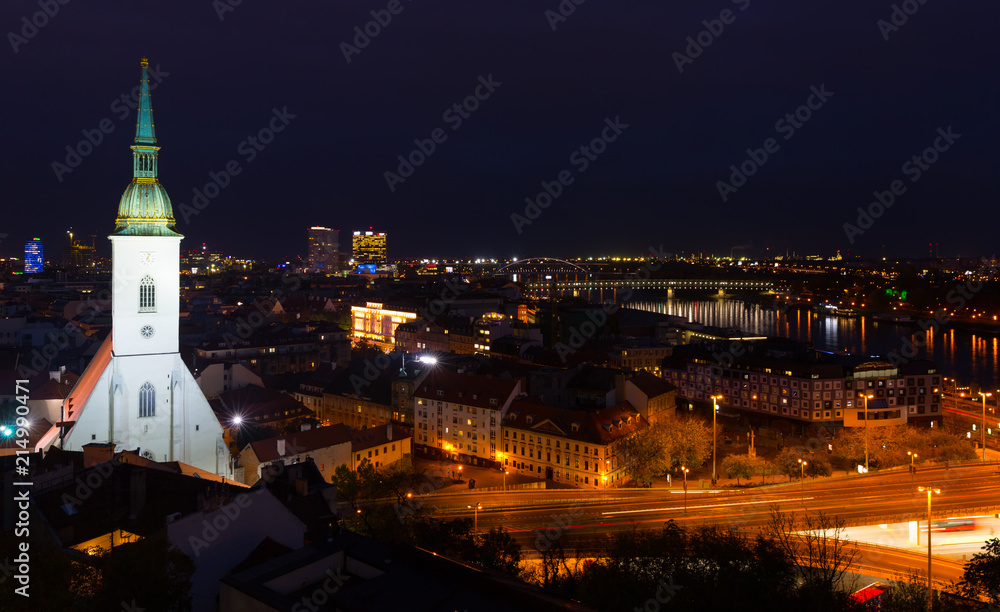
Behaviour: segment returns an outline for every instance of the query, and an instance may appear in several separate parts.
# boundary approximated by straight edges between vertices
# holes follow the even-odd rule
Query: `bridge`
[[[544,289],[564,291],[619,290],[666,290],[669,297],[676,290],[718,291],[719,295],[740,292],[767,292],[776,290],[774,281],[758,280],[694,279],[617,278],[613,279],[557,280],[533,281],[525,284],[526,289]]]

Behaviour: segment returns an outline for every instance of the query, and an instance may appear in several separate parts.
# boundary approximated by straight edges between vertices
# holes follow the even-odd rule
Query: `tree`
[[[664,473],[670,464],[661,435],[662,430],[657,426],[652,426],[616,441],[614,449],[615,454],[624,455],[626,473],[640,485],[650,484],[654,476]]]
[[[985,552],[976,553],[966,564],[962,578],[958,585],[959,593],[967,597],[978,599],[987,598],[992,607],[1000,604],[1000,539],[991,537],[982,548]]]
[[[809,602],[838,600],[840,594],[853,591],[856,578],[848,578],[848,571],[857,559],[858,553],[843,537],[844,527],[843,519],[829,516],[822,512],[817,515],[806,515],[798,526],[795,513],[787,514],[780,512],[776,506],[772,506],[768,523],[765,528],[765,534],[773,540],[781,550],[794,559],[801,578],[802,594]]]
[[[728,455],[722,460],[721,467],[722,472],[729,478],[736,478],[738,487],[740,478],[749,480],[755,473],[755,466],[753,461],[746,455],[738,454],[740,455]]]
[[[661,437],[664,445],[668,463],[668,467],[674,465],[681,465],[691,467],[698,466],[711,455],[712,447],[712,429],[699,419],[689,417],[664,421],[658,426],[662,428]]]
[[[776,465],[762,457],[754,457],[750,459],[753,474],[755,475],[760,474],[762,478],[762,483],[766,482],[766,477],[776,474]]]
[[[702,421],[692,418],[681,418],[660,422],[617,441],[615,452],[624,454],[626,458],[626,473],[640,484],[650,484],[654,477],[665,475],[672,466],[679,465],[692,467],[700,465],[710,454],[712,442],[711,431]]]
[[[832,468],[830,463],[826,458],[819,455],[814,454],[809,457],[805,471],[806,475],[813,477],[822,476],[829,476],[832,472]]]
[[[521,572],[522,551],[521,547],[505,529],[498,527],[494,527],[487,532],[477,537],[477,543],[478,552],[476,562],[481,565],[515,577],[519,576]]]
[[[788,475],[790,479],[793,476],[800,476],[801,472],[799,459],[809,460],[809,454],[797,448],[788,447],[781,451],[775,459],[774,463],[778,471],[783,474]]]

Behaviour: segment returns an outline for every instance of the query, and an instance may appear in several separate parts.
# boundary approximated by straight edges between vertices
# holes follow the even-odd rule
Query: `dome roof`
[[[164,233],[175,234],[171,229],[175,224],[170,199],[164,187],[156,180],[134,179],[126,189],[120,201],[116,226],[116,233],[142,234],[160,234]],[[132,231],[123,232],[127,228]]]
[[[142,69],[135,144],[131,148],[133,152],[133,178],[120,200],[114,235],[151,236],[166,236],[177,237],[182,236],[173,230],[176,222],[174,217],[170,200],[164,188],[158,181],[158,151],[154,130],[148,80],[148,61],[144,57],[141,62]]]

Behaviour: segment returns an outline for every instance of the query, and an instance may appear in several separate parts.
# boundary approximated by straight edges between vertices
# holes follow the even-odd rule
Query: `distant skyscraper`
[[[339,230],[316,226],[308,229],[308,250],[307,265],[309,269],[324,272],[336,272],[339,264]]]
[[[387,243],[387,234],[383,232],[362,231],[354,231],[353,236],[353,257],[356,264],[370,264],[383,265],[387,263],[387,257],[386,253]]]
[[[75,240],[71,230],[69,233],[70,244],[64,248],[64,261],[66,266],[73,269],[82,270],[93,270],[96,266],[96,248],[92,245],[87,245]]]
[[[43,246],[39,238],[35,238],[25,243],[24,270],[25,274],[41,273],[43,270]]]

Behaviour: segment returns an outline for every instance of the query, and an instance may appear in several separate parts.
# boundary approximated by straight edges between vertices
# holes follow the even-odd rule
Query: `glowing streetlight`
[[[800,458],[798,461],[800,465],[800,478],[801,494],[803,506],[805,509],[804,494],[804,469],[808,463],[808,462]]]
[[[992,396],[991,392],[984,393],[980,391],[979,394],[982,399],[982,404],[983,408],[982,413],[982,421],[981,442],[983,457],[983,461],[986,461],[986,452],[985,437],[986,423],[985,419],[986,411],[986,397]]]
[[[687,475],[689,471],[688,467],[682,466],[681,470],[683,474],[683,481],[684,483],[683,487],[684,491],[684,512],[687,513]]]
[[[931,519],[932,497],[932,493],[936,494],[940,494],[940,489],[933,489],[929,487],[917,487],[920,492],[927,491],[927,521],[928,533],[927,537],[928,551],[928,566],[927,583],[928,605],[928,610],[933,609],[932,573],[932,552]],[[917,531],[918,537],[917,543],[919,546],[919,523]]]
[[[868,433],[868,400],[874,397],[873,393],[864,395],[865,415],[865,423],[864,427],[865,441],[865,472],[868,473],[869,469]]]
[[[718,401],[724,398],[720,393],[719,395],[712,395],[711,398],[713,401],[713,458],[712,481],[712,485],[715,486],[717,482],[716,469],[716,447],[717,443],[716,438],[716,417],[718,410]]]
[[[474,506],[469,505],[468,508],[474,510],[474,533],[478,531],[478,510],[481,509],[481,503],[477,502],[478,503]]]

